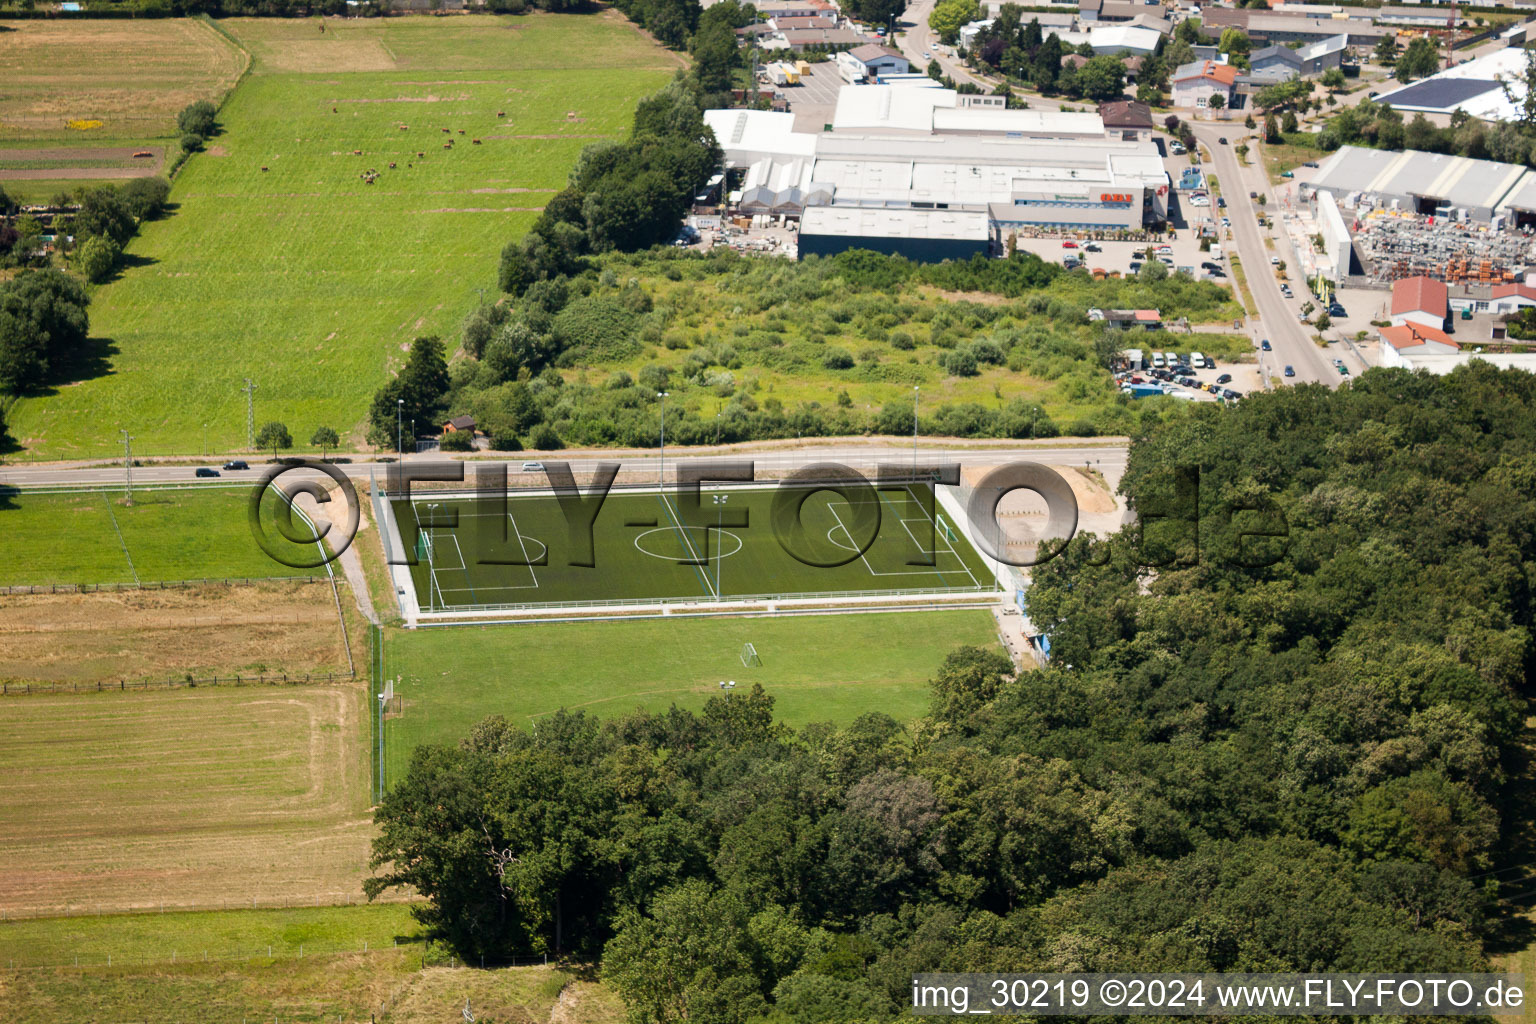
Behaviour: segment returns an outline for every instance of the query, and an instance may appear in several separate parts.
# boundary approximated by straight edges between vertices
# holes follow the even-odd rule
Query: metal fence
[[[980,584],[973,586],[887,590],[855,590],[745,595],[728,595],[724,597],[608,599],[515,603],[456,604],[448,607],[423,610],[422,616],[452,616],[480,613],[550,611],[588,609],[611,609],[615,610],[672,607],[678,608],[731,607],[746,604],[762,605],[795,602],[846,601],[865,598],[871,602],[896,598],[946,596],[960,597],[1001,592],[997,584]]]
[[[315,685],[351,681],[354,677],[351,673],[298,673],[216,676],[199,678],[188,676],[158,680],[127,680],[84,682],[0,682],[0,696],[17,696],[56,693],[78,693],[189,688],[209,686]]]

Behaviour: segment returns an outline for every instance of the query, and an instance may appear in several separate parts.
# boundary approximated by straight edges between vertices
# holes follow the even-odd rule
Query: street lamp
[[[428,594],[428,611],[432,611],[432,589],[435,583],[435,572],[433,543],[434,537],[431,531],[435,523],[435,510],[440,503],[436,502],[427,503],[428,515],[428,535],[427,552],[429,567]]]
[[[660,459],[659,482],[661,486],[665,486],[665,400],[668,395],[667,391],[658,391],[657,395],[660,401]]]
[[[404,400],[401,398],[397,400],[397,455],[403,455],[402,421]]]

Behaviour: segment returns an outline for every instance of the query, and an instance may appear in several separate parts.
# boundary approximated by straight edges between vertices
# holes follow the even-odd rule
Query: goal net
[[[936,526],[937,532],[952,544],[956,542],[956,536],[955,532],[949,523],[942,514],[936,515]]]
[[[762,663],[753,643],[744,643],[740,653],[740,659],[743,666],[761,666]]]

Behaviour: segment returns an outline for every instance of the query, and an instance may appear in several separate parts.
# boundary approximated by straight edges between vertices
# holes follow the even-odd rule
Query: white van
[[[1190,357],[1190,364],[1193,368],[1198,369],[1206,368],[1206,361],[1202,354],[1197,351],[1193,351]]]
[[[1162,353],[1154,351],[1151,357],[1151,366],[1156,369],[1161,369],[1165,367],[1165,363]]]
[[[1210,247],[1209,252],[1210,258],[1214,260],[1221,260],[1223,257],[1223,251],[1221,245],[1213,243]]]

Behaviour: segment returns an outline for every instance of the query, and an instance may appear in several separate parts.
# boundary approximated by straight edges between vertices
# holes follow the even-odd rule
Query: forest
[[[1123,488],[1142,521],[1109,538],[1078,538],[1033,574],[1028,610],[1054,643],[1048,666],[1020,673],[995,651],[956,649],[933,681],[929,714],[909,723],[872,711],[847,728],[777,724],[770,691],[716,698],[698,715],[676,709],[600,722],[580,711],[543,719],[531,730],[492,717],[456,746],[419,747],[406,777],[380,805],[370,896],[409,885],[429,900],[418,913],[442,943],[468,959],[547,953],[595,963],[637,1023],[887,1021],[901,1013],[914,971],[1400,971],[1480,969],[1508,914],[1485,881],[1499,854],[1523,842],[1519,746],[1530,657],[1532,561],[1536,542],[1536,377],[1475,363],[1444,378],[1375,369],[1336,391],[1309,384],[1157,423],[1135,438]]]

